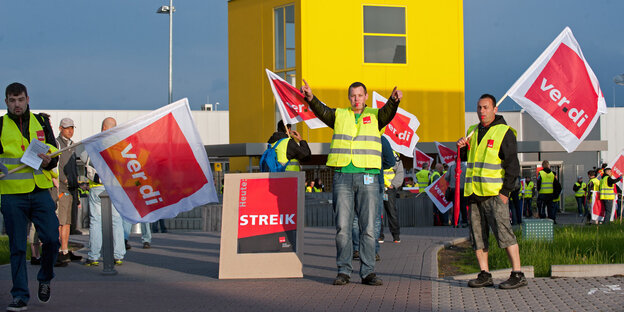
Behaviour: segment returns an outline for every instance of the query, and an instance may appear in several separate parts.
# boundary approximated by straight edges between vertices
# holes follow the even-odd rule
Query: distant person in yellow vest
[[[524,208],[524,213],[525,217],[530,218],[533,216],[532,203],[533,196],[535,185],[530,176],[527,176],[525,179],[524,190],[523,188]]]
[[[311,180],[306,188],[306,192],[312,193],[313,192],[314,192],[315,181],[313,180]]]
[[[320,178],[316,178],[314,181],[315,184],[313,190],[315,192],[324,192],[324,186],[321,179]]]
[[[583,178],[582,176],[578,176],[577,178],[577,182],[575,183],[573,187],[573,191],[575,192],[575,197],[577,204],[577,210],[579,214],[580,218],[581,217],[588,212],[587,210],[587,206],[585,200],[586,195],[587,191],[587,184],[583,182]]]
[[[301,171],[300,161],[305,161],[309,159],[311,155],[310,149],[306,141],[302,139],[301,135],[296,130],[290,130],[291,124],[287,124],[291,137],[289,138],[284,125],[283,121],[280,120],[277,125],[277,132],[273,133],[268,142],[272,146],[281,140],[275,150],[277,157],[277,161],[282,165],[288,164],[286,171]]]
[[[415,183],[414,185],[414,179],[411,177],[407,177],[405,182],[404,185],[406,187],[414,187]]]
[[[58,231],[59,223],[55,211],[56,207],[48,189],[53,186],[50,171],[57,166],[58,159],[44,154],[37,155],[43,161],[37,170],[27,167],[12,174],[8,178],[0,179],[0,208],[3,215],[7,234],[9,238],[10,258],[13,286],[11,290],[13,301],[8,305],[7,310],[19,311],[26,310],[30,298],[27,278],[26,255],[28,222],[32,220],[42,244],[41,267],[37,275],[39,283],[38,299],[43,302],[48,302],[50,298],[50,282],[54,276],[53,267],[56,261],[60,244]],[[52,152],[58,149],[48,118],[40,114],[33,114],[29,108],[29,98],[26,87],[20,83],[13,83],[7,86],[5,93],[5,102],[9,112],[1,118],[0,155],[1,162],[10,170],[19,166],[21,158],[33,139],[41,141],[50,147]]]
[[[336,228],[337,260],[338,273],[333,283],[335,285],[344,285],[350,282],[353,252],[352,237],[352,227],[354,216],[358,216],[360,232],[360,276],[364,285],[382,285],[383,281],[374,273],[375,261],[375,237],[374,224],[381,199],[379,177],[382,166],[382,147],[380,131],[394,118],[402,95],[401,91],[394,89],[386,104],[380,109],[365,107],[368,96],[365,85],[359,82],[352,83],[348,89],[349,108],[329,108],[316,98],[308,84],[304,81],[302,92],[315,115],[334,131],[327,162],[327,167],[333,167],[335,171],[332,186]]]
[[[622,175],[616,179],[611,176],[611,168],[606,167],[604,170],[603,176],[600,182],[600,199],[602,203],[605,208],[605,218],[603,224],[609,223],[613,212],[613,201],[615,198],[615,193],[614,188],[616,183],[622,180]]]
[[[480,97],[477,107],[477,114],[481,123],[469,127],[466,137],[461,138],[456,142],[462,159],[467,159],[467,169],[465,178],[464,195],[469,197],[470,206],[470,229],[473,246],[481,270],[477,278],[469,281],[467,286],[474,287],[484,287],[493,285],[492,276],[489,272],[488,256],[490,227],[494,234],[500,248],[505,248],[512,267],[512,271],[509,279],[498,286],[503,289],[512,289],[528,285],[528,283],[522,271],[518,244],[510,223],[510,217],[508,204],[510,192],[515,188],[515,182],[520,173],[520,169],[517,153],[516,131],[508,126],[502,116],[497,115],[496,99],[491,95],[485,94]]]
[[[588,203],[588,207],[586,217],[586,222],[590,222],[593,208],[593,203],[592,198],[595,193],[600,191],[600,180],[596,176],[596,171],[590,170],[588,173],[589,181],[587,185],[586,203]],[[599,197],[595,200],[600,200]]]
[[[554,197],[553,192],[553,186],[555,178],[554,173],[551,171],[548,160],[543,160],[542,165],[543,169],[538,173],[537,182],[537,187],[538,195],[537,206],[540,219],[541,218],[546,218],[547,216],[553,208],[553,202]]]
[[[417,181],[420,193],[423,193],[425,189],[429,184],[429,178],[430,174],[429,167],[429,163],[425,162],[422,166],[422,169],[415,174]]]

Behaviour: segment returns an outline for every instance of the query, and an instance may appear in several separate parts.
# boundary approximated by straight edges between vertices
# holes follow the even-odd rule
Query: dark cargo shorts
[[[478,250],[483,249],[487,251],[489,247],[489,233],[491,229],[497,241],[499,247],[503,249],[518,243],[511,227],[509,205],[503,203],[499,196],[494,196],[482,202],[473,202],[470,206],[470,225],[471,238],[474,250]]]

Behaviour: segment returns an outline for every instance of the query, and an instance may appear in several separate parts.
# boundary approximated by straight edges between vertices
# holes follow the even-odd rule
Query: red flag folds
[[[305,100],[302,93],[296,88],[271,71],[267,69],[266,70],[267,75],[279,109],[280,113],[286,124],[295,124],[303,120],[309,128],[314,129],[327,126],[316,117]]]
[[[402,154],[408,157],[413,157],[415,146],[419,139],[416,133],[419,123],[418,119],[412,114],[399,107],[392,121],[386,126],[384,135],[388,140],[394,151]],[[387,99],[375,92],[373,92],[373,108],[380,108],[384,106],[387,101]]]
[[[425,189],[426,192],[435,205],[441,213],[445,213],[447,211],[452,207],[453,203],[446,200],[445,193],[448,187],[448,184],[445,178],[444,178],[446,174],[444,174]]]
[[[599,86],[598,80],[582,54],[580,46],[567,26],[563,31],[547,48],[540,56],[509,90],[507,94],[522,107],[539,123],[569,152],[573,152],[589,133],[597,121],[600,115],[607,112],[605,100]]]
[[[415,169],[422,170],[423,168],[423,164],[425,163],[429,163],[427,164],[431,165],[433,161],[433,158],[429,156],[417,148],[414,148],[413,165]]]
[[[445,164],[449,165],[455,162],[457,154],[458,153],[454,150],[449,148],[438,142],[435,142],[438,153],[440,157]]]

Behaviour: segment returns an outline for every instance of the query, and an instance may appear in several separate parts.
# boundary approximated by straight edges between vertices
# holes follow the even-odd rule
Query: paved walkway
[[[87,267],[75,262],[64,268],[56,268],[56,277],[52,284],[52,298],[49,304],[40,304],[36,298],[36,268],[28,264],[32,298],[28,311],[231,311],[484,311],[624,311],[624,278],[569,278],[561,279],[539,278],[529,279],[529,286],[518,290],[506,291],[493,288],[473,289],[467,287],[465,282],[437,278],[437,251],[442,245],[467,236],[467,230],[447,227],[402,228],[401,244],[387,242],[380,247],[382,259],[375,269],[384,281],[384,286],[374,287],[362,285],[356,272],[352,276],[352,283],[345,286],[330,285],[336,275],[334,230],[329,228],[305,228],[304,279],[218,280],[219,233],[182,232],[153,235],[152,249],[141,249],[140,237],[131,237],[132,249],[128,251],[124,264],[116,267],[119,273],[114,276],[101,275],[102,267]],[[11,282],[9,265],[0,266],[0,308],[9,303]],[[71,236],[72,241],[86,243],[89,236]]]

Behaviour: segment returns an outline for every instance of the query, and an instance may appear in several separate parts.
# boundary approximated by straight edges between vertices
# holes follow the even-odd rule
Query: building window
[[[290,83],[294,78],[294,71],[296,66],[295,43],[295,14],[294,5],[289,5],[287,6],[279,7],[274,9],[275,23],[274,25],[275,29],[274,36],[275,34],[275,73],[281,76]]]
[[[406,12],[405,7],[364,6],[363,20],[364,22],[364,63],[385,63],[406,64]]]

